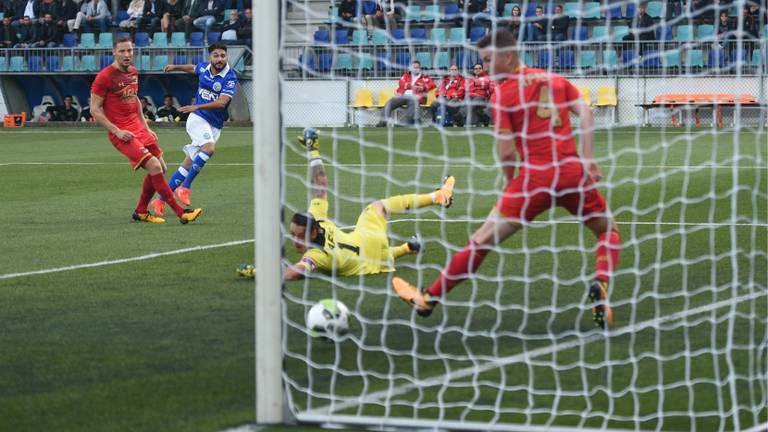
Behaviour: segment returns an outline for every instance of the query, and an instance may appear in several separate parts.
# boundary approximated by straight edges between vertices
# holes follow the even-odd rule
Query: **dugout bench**
[[[768,123],[766,119],[766,109],[768,105],[759,103],[757,97],[750,95],[720,94],[663,94],[655,97],[651,104],[635,104],[643,110],[643,117],[642,126],[650,125],[649,111],[653,109],[669,110],[672,124],[676,128],[681,127],[676,115],[680,110],[693,111],[696,127],[700,127],[701,123],[700,116],[700,110],[705,109],[713,110],[713,117],[711,126],[723,127],[723,120],[722,109],[739,107],[739,109],[760,109],[760,121]],[[731,126],[736,126],[733,121]]]

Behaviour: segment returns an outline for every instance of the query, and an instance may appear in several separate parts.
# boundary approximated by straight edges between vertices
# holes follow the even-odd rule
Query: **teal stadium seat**
[[[151,59],[150,55],[144,54],[140,56],[139,70],[143,71],[147,71],[151,70]]]
[[[164,68],[168,63],[168,56],[166,55],[157,55],[152,59],[151,70],[163,70]]]
[[[0,72],[6,72],[8,68],[6,56],[0,56]]]
[[[526,51],[524,54],[524,64],[527,66],[534,66],[534,60],[533,53]]]
[[[388,45],[388,35],[386,31],[387,30],[376,28],[373,33],[371,43],[375,45]]]
[[[704,67],[704,58],[703,53],[701,49],[691,49],[686,52],[686,67]]]
[[[421,14],[421,5],[410,5],[406,7],[405,14],[405,22],[416,22],[420,20]]]
[[[503,17],[507,18],[512,16],[512,10],[513,10],[515,6],[520,6],[516,3],[506,3],[504,7],[503,13]]]
[[[466,38],[466,34],[464,29],[460,27],[455,27],[450,29],[449,38],[450,43],[458,43],[460,44],[465,42]]]
[[[108,32],[103,32],[99,34],[98,44],[99,48],[107,48],[111,49],[113,46],[113,38],[112,33]]]
[[[8,72],[21,72],[26,71],[26,64],[22,56],[11,56],[8,68]]]
[[[62,72],[70,72],[75,70],[75,64],[74,57],[72,56],[64,56],[62,60],[62,64],[61,69]]]
[[[427,22],[440,21],[441,15],[438,5],[426,5],[420,15],[420,22]]]
[[[152,41],[151,47],[156,48],[166,48],[168,47],[168,43],[167,36],[165,32],[155,32],[153,36]]]
[[[628,35],[630,32],[629,26],[623,25],[618,25],[614,27],[613,26],[613,31],[612,33],[611,40],[615,42],[620,42],[623,40],[624,36]]]
[[[433,67],[433,63],[432,54],[429,52],[420,52],[416,53],[416,60],[419,61],[424,69],[432,69]]]
[[[608,33],[608,27],[603,25],[599,25],[592,28],[592,36],[589,41],[598,42],[607,42],[609,38]]]
[[[85,33],[81,34],[79,46],[81,48],[94,48],[96,47],[95,36],[93,33]]]
[[[598,2],[584,2],[584,11],[582,17],[584,19],[600,19],[602,14],[601,9],[601,4]]]
[[[595,68],[597,64],[596,59],[596,52],[593,50],[582,50],[580,54],[579,60],[579,64],[581,68]]]
[[[337,56],[336,61],[334,65],[334,70],[352,70],[353,68],[352,55],[347,53],[339,53]]]
[[[185,33],[181,32],[173,32],[171,35],[170,46],[174,48],[184,48],[186,45]]]
[[[77,65],[77,71],[95,71],[99,69],[96,63],[95,56],[93,55],[82,55]]]
[[[446,33],[444,28],[433,28],[430,33],[430,41],[434,44],[439,46],[446,44]]]
[[[368,34],[366,30],[354,30],[352,36],[352,45],[362,46],[368,44]]]
[[[698,26],[697,30],[698,34],[697,40],[702,41],[713,41],[717,39],[714,29],[714,25],[703,24]]]
[[[602,60],[603,60],[602,64],[607,67],[612,69],[618,67],[618,55],[615,49],[608,49],[603,51],[602,56]]]
[[[334,6],[329,8],[328,17],[328,18],[327,22],[331,24],[335,24],[339,22],[340,21],[339,14],[339,8]]]
[[[677,50],[669,50],[663,52],[661,56],[661,63],[664,68],[678,68],[681,66],[680,59],[680,52]]]
[[[760,48],[755,48],[757,49],[753,49],[751,59],[751,66],[759,68],[763,64],[762,51]]]
[[[693,29],[693,25],[677,25],[676,28],[675,40],[683,42],[689,42],[694,40]]]
[[[566,2],[563,7],[563,14],[571,18],[571,19],[575,19],[580,18],[582,14],[580,6],[578,2]]]
[[[441,70],[448,70],[451,65],[450,56],[449,52],[445,51],[437,51],[435,58],[435,68]]]
[[[366,53],[362,54],[361,54],[358,61],[357,68],[361,70],[373,70],[374,67],[373,60],[372,56],[369,54],[364,54]]]
[[[652,18],[659,18],[662,16],[663,6],[662,1],[649,1],[647,4],[647,8],[646,13]]]

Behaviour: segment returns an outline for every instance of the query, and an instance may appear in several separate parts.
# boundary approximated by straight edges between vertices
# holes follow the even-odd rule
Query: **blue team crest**
[[[214,82],[212,87],[215,92],[220,92],[222,87],[220,82]]]
[[[205,134],[204,132],[204,139],[210,140],[211,139],[211,135],[210,134],[206,132]]]

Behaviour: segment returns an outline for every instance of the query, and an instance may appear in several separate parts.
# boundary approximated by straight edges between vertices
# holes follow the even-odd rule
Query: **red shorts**
[[[134,135],[133,139],[129,141],[125,141],[121,140],[111,133],[108,136],[110,141],[117,150],[128,158],[134,171],[143,165],[145,160],[151,156],[162,157],[162,151],[159,147],[155,138],[145,128],[138,130],[130,130]]]
[[[497,202],[496,207],[503,216],[528,222],[536,218],[539,214],[548,210],[554,205],[566,208],[569,212],[583,221],[606,214],[607,206],[604,198],[592,181],[587,178],[580,165],[571,164],[566,166],[561,166],[558,173],[554,169],[542,170],[524,170],[508,184],[502,196]]]

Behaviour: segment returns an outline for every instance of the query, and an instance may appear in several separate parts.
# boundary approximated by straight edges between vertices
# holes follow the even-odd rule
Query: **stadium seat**
[[[156,55],[152,58],[151,69],[152,70],[162,71],[164,68],[168,63],[168,56],[166,55]]]
[[[680,68],[680,52],[677,50],[667,50],[662,53],[661,59],[661,63],[664,68]]]
[[[589,40],[596,42],[605,42],[609,40],[608,33],[608,27],[603,25],[597,25],[592,28],[592,36]]]
[[[360,70],[367,70],[369,71],[374,69],[373,60],[371,55],[366,53],[362,53],[359,57],[357,64],[357,68]]]
[[[444,28],[433,28],[430,33],[430,41],[434,44],[440,46],[446,44],[446,33]]]
[[[137,32],[134,37],[134,43],[135,47],[140,48],[149,46],[149,37],[148,33],[144,32]]]
[[[593,50],[582,50],[579,57],[579,64],[581,68],[595,68],[597,64],[596,59],[596,52]]]
[[[607,5],[607,8],[603,16],[608,19],[613,20],[618,20],[622,18],[622,3],[611,3]]]
[[[760,48],[756,48],[752,50],[751,56],[750,65],[754,67],[760,68],[763,63],[762,52]]]
[[[529,51],[525,51],[523,57],[525,66],[526,65],[532,67],[534,66],[535,62],[534,63],[533,53]]]
[[[165,32],[155,32],[153,36],[151,46],[154,48],[167,48],[168,44],[167,35]]]
[[[340,20],[339,15],[339,11],[338,7],[334,6],[329,7],[327,22],[326,20],[326,22],[330,24],[337,24]]]
[[[395,60],[394,64],[396,68],[399,68],[405,70],[409,69],[411,64],[411,54],[405,51],[400,51],[395,53]]]
[[[130,16],[126,10],[118,10],[116,15],[115,22],[119,24],[121,22],[130,18]]]
[[[352,55],[348,53],[340,53],[336,55],[336,60],[334,64],[334,70],[343,70],[350,71],[354,69],[352,58]]]
[[[725,58],[724,53],[722,49],[712,49],[708,51],[707,60],[707,66],[711,68],[719,68],[725,66]]]
[[[113,56],[110,54],[104,54],[99,57],[99,61],[100,69],[103,69],[109,66],[113,61]]]
[[[422,66],[423,69],[432,69],[433,67],[433,63],[432,54],[429,52],[417,52],[416,55],[416,60],[419,61]]]
[[[563,69],[571,69],[575,67],[575,54],[573,50],[569,49],[561,49],[559,52],[559,67]]]
[[[0,72],[5,72],[8,70],[8,66],[6,57],[4,56],[0,56]]]
[[[63,35],[63,37],[62,46],[66,48],[75,48],[77,45],[77,35],[73,33],[67,33]]]
[[[441,16],[439,9],[439,6],[435,5],[426,5],[422,11],[419,20],[422,22],[431,22],[439,20]]]
[[[98,43],[98,47],[101,48],[106,48],[111,49],[113,45],[113,37],[112,33],[108,32],[103,32],[99,34]]]
[[[421,5],[408,5],[405,10],[405,16],[404,18],[405,22],[416,22],[420,19],[421,13]]]
[[[435,56],[435,68],[441,70],[448,70],[451,65],[449,52],[445,51],[438,51]]]
[[[592,104],[591,95],[591,91],[589,87],[583,86],[579,86],[577,87],[582,97],[582,98],[587,106],[591,106]]]
[[[375,61],[377,71],[389,71],[392,67],[392,66],[389,54],[385,51],[376,53]]]
[[[588,40],[588,29],[586,26],[582,25],[581,26],[573,27],[572,29],[571,40],[581,41],[585,41]]]
[[[563,7],[563,14],[571,18],[572,19],[576,19],[580,18],[582,14],[579,2],[566,2]]]
[[[636,50],[632,49],[625,49],[622,53],[622,66],[626,68],[631,68],[637,65],[639,61],[639,57]]]
[[[388,88],[380,91],[379,93],[379,97],[376,104],[377,107],[384,107],[389,100],[396,94],[396,88]]]
[[[663,10],[663,5],[661,1],[654,0],[647,3],[647,9],[646,14],[652,18],[661,18]]]
[[[686,52],[686,63],[685,61],[687,67],[704,67],[703,54],[702,50],[698,49],[691,49]]]
[[[520,6],[516,3],[506,3],[504,6],[502,17],[508,18],[512,16],[512,11],[515,6]]]
[[[615,42],[620,42],[623,40],[624,36],[629,35],[630,31],[629,27],[625,25],[618,25],[614,27],[613,26],[612,37],[611,35],[611,40]]]
[[[366,108],[370,108],[374,107],[373,93],[370,89],[366,88],[360,88],[356,90],[352,107],[358,109]]]
[[[669,41],[673,40],[673,35],[672,26],[660,26],[656,28],[656,39],[660,41]]]
[[[192,47],[200,47],[205,46],[204,37],[204,33],[202,32],[191,32],[190,35],[189,46]]]
[[[95,35],[92,33],[82,33],[80,37],[80,41],[79,46],[81,48],[95,48],[96,46],[95,39]]]
[[[676,28],[675,40],[683,42],[689,42],[694,40],[693,33],[693,25],[677,25]]]
[[[730,54],[729,54],[727,59],[728,63],[732,65],[736,65],[740,67],[747,64],[747,51],[743,49],[733,48],[735,49],[730,50]]]
[[[388,36],[386,30],[377,28],[375,28],[371,39],[371,43],[375,45],[386,45],[388,42]],[[366,31],[362,30],[364,32]]]
[[[94,55],[82,55],[77,65],[77,71],[94,71],[98,70],[95,57]]]
[[[187,56],[184,54],[175,54],[173,58],[173,64],[176,65],[187,64]]]
[[[330,71],[332,67],[333,57],[331,53],[322,53],[317,56],[317,70],[322,72],[326,72]]]
[[[523,16],[527,18],[534,17],[535,15],[535,10],[537,6],[538,5],[534,2],[531,2],[527,3],[527,6],[524,11],[522,11]]]
[[[130,37],[132,35],[128,32],[119,32],[116,34],[116,38],[118,39],[126,37]],[[134,43],[135,45],[135,42]]]
[[[617,99],[616,88],[612,86],[599,86],[597,93],[597,99],[594,106],[617,106]]]
[[[765,24],[763,34],[763,39],[768,39],[768,24]]]
[[[662,66],[659,52],[656,50],[647,50],[643,55],[642,66],[643,68],[654,69],[660,68]]]
[[[415,28],[411,29],[411,38],[414,44],[415,43],[422,43],[427,40],[426,39],[426,30],[423,28]]]
[[[182,32],[172,32],[171,35],[171,48],[183,48],[187,46],[187,36]]]
[[[41,56],[33,55],[28,58],[28,71],[31,72],[41,72],[43,69],[42,61],[42,57]]]
[[[466,39],[466,34],[464,29],[460,27],[455,27],[450,29],[449,39],[450,43],[455,44],[463,44]]]
[[[465,50],[459,50],[456,56],[456,63],[458,67],[461,71],[471,71],[474,63],[472,59],[471,53]]]
[[[601,18],[601,6],[599,2],[584,2],[584,9],[582,17],[584,19],[597,19]]]
[[[717,36],[715,35],[714,26],[709,24],[702,24],[697,27],[697,40],[702,41],[712,41],[717,40]]]
[[[442,17],[442,21],[450,21],[461,18],[461,11],[459,7],[456,3],[450,3],[446,5]]]
[[[366,30],[354,30],[352,34],[352,45],[362,46],[368,44],[368,34]]]
[[[636,8],[637,4],[634,0],[630,0],[627,4],[625,9],[624,18],[628,20],[632,20],[636,14]]]
[[[334,43],[340,45],[345,45],[349,44],[349,33],[344,29],[340,30],[336,30],[334,33]]]
[[[65,72],[70,72],[75,70],[74,64],[75,65],[74,57],[72,56],[64,56],[62,60],[61,67],[60,71]]]
[[[194,65],[200,64],[206,60],[204,56],[200,54],[191,54],[189,58],[189,62]]]
[[[612,49],[607,49],[602,51],[602,64],[607,67],[612,69],[618,67],[618,55],[616,50]]]
[[[146,54],[142,54],[140,58],[139,66],[138,66],[141,71],[146,71],[151,70],[151,57]]]
[[[550,66],[551,54],[549,50],[540,50],[538,56],[538,62],[537,67],[539,68],[546,69],[550,68]]]
[[[22,72],[26,70],[26,65],[23,56],[11,56],[10,59],[8,69],[9,72]]]
[[[208,44],[213,44],[219,42],[221,38],[221,32],[217,32],[213,31],[208,33]]]
[[[402,43],[406,42],[406,38],[405,31],[402,27],[397,29],[393,29],[391,34],[393,42],[396,43]]]
[[[481,26],[476,26],[471,28],[470,33],[470,41],[474,43],[478,41],[484,37],[486,33],[486,28]]]

